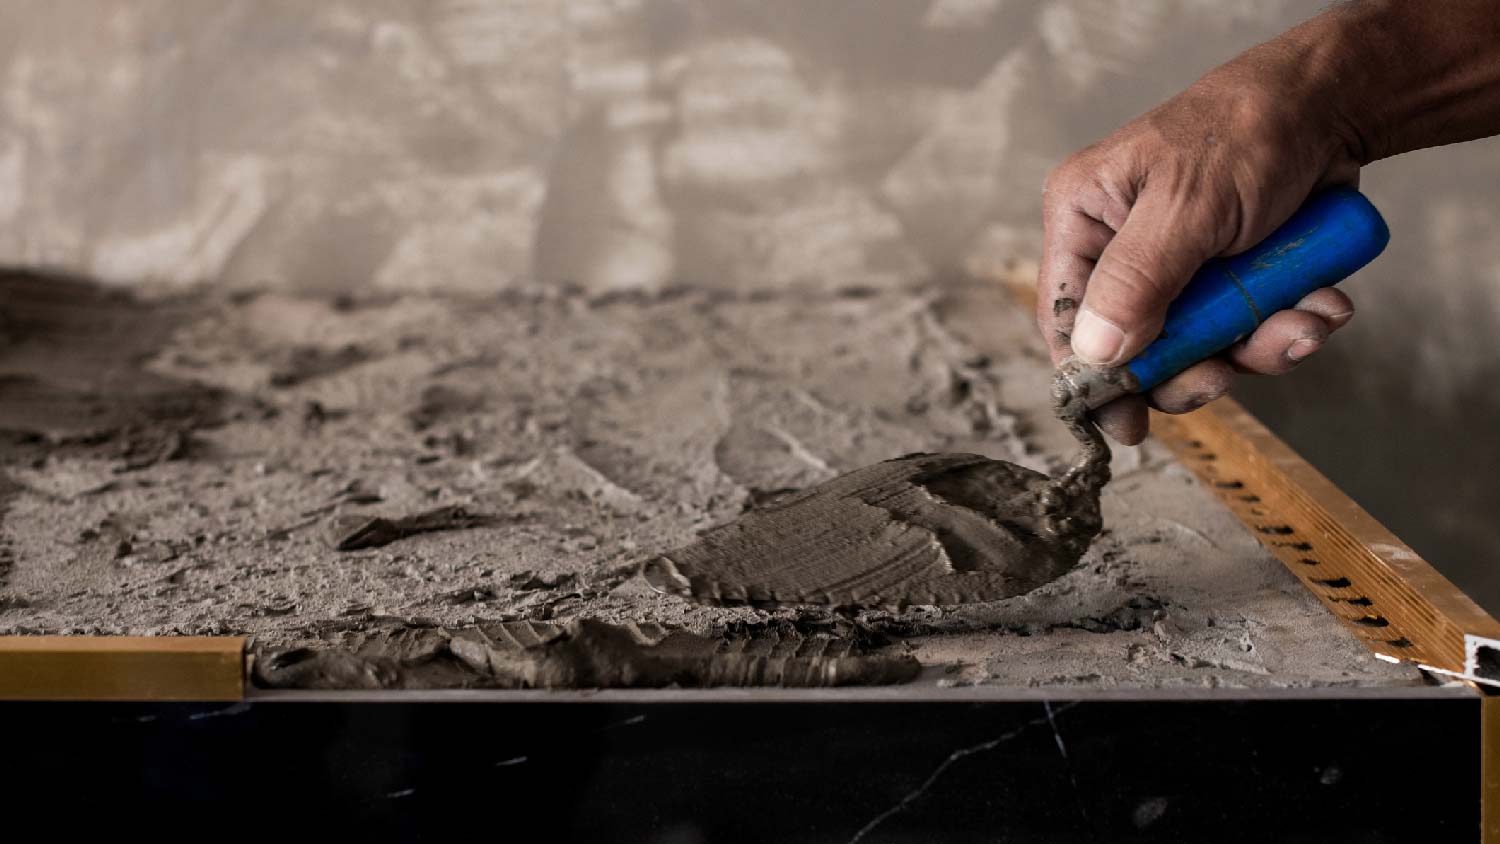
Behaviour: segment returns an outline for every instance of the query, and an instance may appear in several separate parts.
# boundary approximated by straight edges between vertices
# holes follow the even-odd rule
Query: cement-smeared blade
[[[852,608],[958,604],[996,600],[1029,592],[1073,568],[1101,527],[1097,487],[1085,494],[1067,493],[1047,476],[1023,467],[970,454],[914,454],[862,468],[806,490],[705,533],[698,541],[646,563],[646,580],[658,590],[711,604],[818,605]]]

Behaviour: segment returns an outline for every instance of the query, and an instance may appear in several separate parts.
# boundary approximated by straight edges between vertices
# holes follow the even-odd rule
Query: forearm
[[[1316,92],[1306,107],[1322,113],[1361,164],[1417,149],[1500,134],[1500,0],[1353,0],[1322,14],[1256,50],[1288,51],[1300,58],[1305,85]]]

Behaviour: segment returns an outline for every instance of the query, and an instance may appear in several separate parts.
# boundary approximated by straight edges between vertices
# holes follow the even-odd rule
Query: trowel
[[[970,454],[911,454],[859,469],[751,511],[732,522],[706,531],[696,542],[648,561],[643,571],[656,590],[706,603],[768,607],[814,605],[845,609],[959,604],[997,600],[1027,593],[1073,569],[1101,529],[1100,492],[1109,478],[1109,449],[1088,412],[1127,393],[1147,391],[1195,363],[1225,350],[1272,314],[1292,307],[1308,293],[1341,281],[1375,258],[1390,240],[1385,221],[1365,197],[1351,188],[1335,188],[1314,196],[1277,230],[1249,251],[1205,263],[1171,305],[1159,338],[1123,367],[1095,368],[1070,359],[1058,367],[1053,383],[1055,409],[1083,446],[1070,468],[1053,477],[1013,464]]]

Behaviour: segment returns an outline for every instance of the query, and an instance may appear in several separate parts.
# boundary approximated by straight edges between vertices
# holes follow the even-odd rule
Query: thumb
[[[1073,353],[1089,364],[1111,366],[1127,362],[1158,337],[1168,306],[1190,279],[1193,273],[1217,251],[1212,241],[1214,222],[1193,217],[1143,196],[1134,206],[1124,224],[1103,251],[1089,279],[1071,336]]]

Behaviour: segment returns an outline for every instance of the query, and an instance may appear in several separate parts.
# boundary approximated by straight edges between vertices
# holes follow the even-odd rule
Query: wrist
[[[1493,0],[1447,0],[1440,2],[1396,2],[1392,0],[1353,0],[1308,21],[1265,46],[1278,45],[1299,55],[1305,76],[1306,106],[1322,111],[1329,131],[1340,137],[1357,164],[1363,164],[1416,149],[1469,140],[1500,133],[1500,4]]]
[[[1360,166],[1394,154],[1387,115],[1382,112],[1379,85],[1370,68],[1380,60],[1369,55],[1372,45],[1379,45],[1384,38],[1386,2],[1346,4],[1317,17],[1262,46],[1281,52],[1282,65],[1288,75],[1282,90],[1289,91],[1297,119],[1312,128],[1314,135]]]

